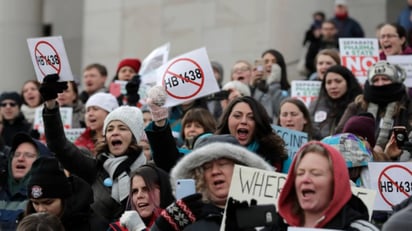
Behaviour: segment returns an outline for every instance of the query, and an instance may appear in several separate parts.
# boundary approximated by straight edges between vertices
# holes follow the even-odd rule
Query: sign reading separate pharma
[[[392,163],[394,162],[385,163],[369,162],[368,166],[369,166],[371,185],[372,188],[378,190],[377,196],[375,202],[375,206],[374,210],[392,211],[392,206],[397,204],[408,198],[412,195],[412,162],[404,162]]]
[[[63,40],[61,36],[57,36],[53,37],[49,37],[31,38],[27,39],[30,54],[38,81],[42,83],[44,76],[51,74],[58,74],[60,77],[60,81],[69,81],[73,80],[73,77],[64,45]]]
[[[357,78],[358,76],[358,80],[362,85],[366,80],[367,76],[367,72],[370,66],[377,62],[379,59],[379,48],[377,39],[373,38],[339,38],[339,47],[342,65],[348,68]]]
[[[169,62],[157,69],[157,85],[161,85],[165,87],[168,97],[166,101],[165,107],[169,107],[177,105],[187,101],[202,97],[219,91],[218,85],[213,73],[207,53],[205,48],[201,48],[182,55],[171,60]]]

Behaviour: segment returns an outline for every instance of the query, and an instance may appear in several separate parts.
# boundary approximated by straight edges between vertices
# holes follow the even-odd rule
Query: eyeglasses
[[[6,107],[8,105],[12,107],[18,106],[16,105],[18,104],[11,102],[7,102],[5,103],[1,103],[0,106],[2,107]]]
[[[37,153],[23,152],[14,152],[13,154],[13,158],[18,158],[22,156],[25,158],[29,158],[32,159],[37,157]]]
[[[379,38],[379,39],[383,39],[388,38],[389,39],[397,37],[400,37],[396,34],[383,34],[385,35],[381,35]]]

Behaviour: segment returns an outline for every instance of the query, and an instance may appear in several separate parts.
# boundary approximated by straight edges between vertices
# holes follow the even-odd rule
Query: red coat
[[[87,149],[93,153],[94,155],[95,153],[95,144],[93,139],[92,130],[89,128],[88,128],[75,140],[74,144],[78,147],[82,147]]]

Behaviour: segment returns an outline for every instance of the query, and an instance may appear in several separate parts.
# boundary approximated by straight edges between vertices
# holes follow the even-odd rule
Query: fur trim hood
[[[252,152],[241,146],[228,143],[220,142],[215,142],[206,145],[194,150],[189,154],[183,157],[175,166],[170,173],[171,177],[172,187],[174,187],[174,182],[179,179],[191,178],[193,170],[197,168],[210,161],[222,158],[225,158],[233,160],[237,163],[250,167],[258,168],[259,169],[273,171],[273,167],[266,162],[266,161],[256,154]]]

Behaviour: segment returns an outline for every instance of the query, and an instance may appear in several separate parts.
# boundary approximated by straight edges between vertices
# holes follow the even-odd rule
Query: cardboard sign
[[[235,165],[233,172],[228,198],[232,198],[237,200],[241,202],[246,200],[250,204],[251,200],[254,199],[256,200],[258,205],[261,204],[275,204],[277,208],[277,201],[281,190],[286,180],[286,174],[284,174],[272,171],[261,170],[256,168],[252,168],[238,165]],[[225,230],[226,212],[225,212],[220,229],[221,231]]]
[[[139,88],[138,93],[140,97],[140,103],[145,104],[148,90],[152,87],[156,85],[156,69],[167,63],[169,55],[170,43],[167,43],[153,50],[142,62],[141,69],[140,67],[139,73],[141,82]]]
[[[166,102],[165,107],[170,107],[214,93],[219,91],[219,87],[216,80],[205,48],[201,48],[179,56],[171,60],[166,64],[157,69],[157,85],[162,85],[165,89],[168,95]]]
[[[63,125],[65,129],[70,129],[72,126],[72,122],[73,108],[69,107],[61,107],[59,108]],[[43,122],[42,113],[43,107],[36,109],[35,114],[33,125],[33,128],[38,130],[40,134],[44,134],[44,126]]]
[[[282,171],[282,172],[287,173],[289,169],[291,163],[296,153],[302,145],[303,145],[308,142],[308,135],[307,133],[293,130],[279,126],[275,125],[272,125],[272,127],[280,137],[284,140],[286,148],[288,151],[288,160],[284,162],[284,167]]]
[[[339,47],[341,59],[341,64],[351,70],[353,74],[357,77],[359,82],[363,85],[367,78],[367,72],[370,66],[371,66],[379,60],[379,51],[378,40],[375,38],[339,38]]]
[[[71,142],[73,143],[85,130],[85,128],[72,128],[70,129],[66,129],[64,130],[66,138]]]
[[[59,81],[73,81],[73,75],[70,67],[68,58],[65,49],[62,37],[60,36],[54,36],[56,37],[51,37],[31,38],[27,39],[30,54],[38,81],[42,83],[44,76],[51,74],[57,74],[61,77]]]
[[[392,211],[392,206],[398,204],[404,200],[412,195],[412,162],[398,162],[396,163],[392,162],[384,163],[370,162],[368,163],[370,174],[371,188],[377,190],[377,196],[375,201],[375,205],[374,209],[384,211]]]
[[[394,56],[387,56],[387,61],[393,64],[397,64],[403,68],[405,70],[406,74],[406,78],[404,82],[404,84],[408,87],[412,87],[412,55],[398,55]]]
[[[321,86],[321,81],[298,80],[297,80],[295,80],[291,82],[291,97],[299,99],[304,102],[307,107],[309,107],[310,103],[317,99]]]

